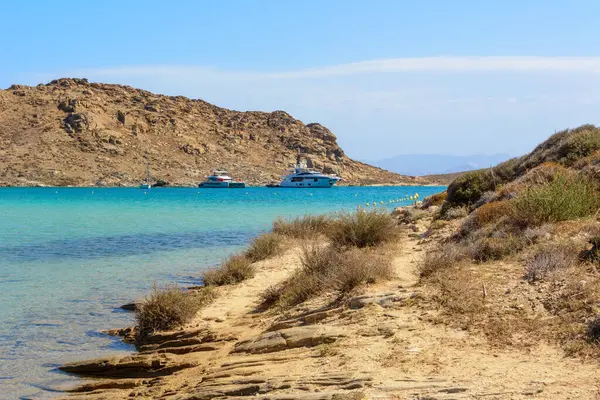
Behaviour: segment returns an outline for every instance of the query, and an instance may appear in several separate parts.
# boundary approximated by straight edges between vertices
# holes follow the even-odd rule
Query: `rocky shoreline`
[[[432,300],[432,289],[418,281],[415,271],[423,251],[430,243],[441,239],[455,228],[452,223],[438,231],[430,231],[431,211],[415,221],[411,209],[397,210],[395,216],[405,228],[402,235],[383,250],[391,260],[395,272],[392,280],[364,286],[343,299],[328,293],[286,310],[268,310],[261,308],[263,292],[271,285],[285,280],[300,267],[300,246],[290,246],[282,255],[254,263],[257,275],[238,284],[219,287],[216,299],[197,314],[196,318],[182,329],[154,334],[138,345],[137,353],[122,357],[107,357],[64,364],[60,370],[86,378],[81,385],[66,390],[66,399],[127,399],[132,398],[182,400],[223,399],[320,400],[397,399],[523,399],[588,398],[597,391],[597,368],[574,359],[567,359],[555,348],[543,345],[525,352],[514,349],[490,346],[479,334],[439,322],[440,310]],[[131,327],[107,332],[132,342],[135,333]]]

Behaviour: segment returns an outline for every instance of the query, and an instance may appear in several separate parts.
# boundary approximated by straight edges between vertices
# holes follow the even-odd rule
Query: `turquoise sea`
[[[130,326],[134,316],[115,307],[147,294],[155,281],[158,285],[174,282],[184,285],[198,284],[203,270],[217,264],[229,254],[243,248],[250,238],[269,228],[274,218],[354,209],[359,205],[376,202],[378,206],[392,208],[403,204],[389,202],[419,192],[420,198],[442,191],[445,187],[336,187],[329,189],[281,189],[263,188],[229,189],[159,188],[148,190],[124,188],[0,188],[0,399],[48,398],[58,395],[45,389],[76,382],[76,378],[57,372],[55,367],[64,362],[130,351],[131,347],[98,332],[103,329]]]

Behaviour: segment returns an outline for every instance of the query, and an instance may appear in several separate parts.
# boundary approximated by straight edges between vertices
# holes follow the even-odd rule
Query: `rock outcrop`
[[[423,179],[399,175],[350,159],[339,146],[335,135],[327,128],[317,123],[304,124],[283,111],[265,112],[240,112],[217,107],[204,101],[179,96],[169,97],[126,86],[88,82],[84,79],[63,78],[33,87],[14,85],[6,90],[0,90],[0,163],[4,166],[0,171],[0,185],[31,186],[35,185],[110,186],[135,186],[145,178],[145,152],[149,152],[152,180],[168,182],[175,186],[194,186],[214,168],[227,168],[231,175],[252,184],[265,184],[278,178],[302,153],[317,167],[329,173],[336,172],[342,176],[344,184],[418,184],[428,182]]]

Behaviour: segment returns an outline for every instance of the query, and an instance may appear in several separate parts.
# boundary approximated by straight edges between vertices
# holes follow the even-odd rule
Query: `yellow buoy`
[[[413,200],[413,196],[411,196],[410,195],[409,200]]]
[[[144,194],[147,194],[147,192],[144,192]]]
[[[313,196],[312,192],[311,194],[310,192],[309,196]]]
[[[369,203],[366,203],[365,206],[368,207],[369,207]]]
[[[373,202],[373,206],[376,206],[378,204],[375,202]]]

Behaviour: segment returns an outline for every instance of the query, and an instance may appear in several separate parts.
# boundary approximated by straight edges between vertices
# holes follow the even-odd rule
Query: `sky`
[[[459,155],[504,153],[514,156],[524,154],[555,131],[587,123],[598,124],[600,106],[599,1],[595,0],[453,0],[278,0],[136,1],[95,0],[73,3],[27,0],[3,3],[0,30],[0,87],[5,88],[14,83],[33,85],[61,77],[84,77],[93,81],[125,84],[164,94],[199,98],[223,107],[239,110],[286,111],[304,122],[319,122],[331,129],[348,155],[358,159],[375,160],[402,154],[436,154]]]

